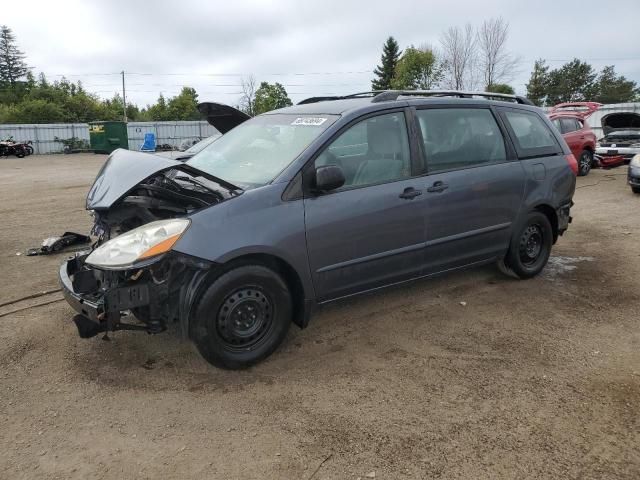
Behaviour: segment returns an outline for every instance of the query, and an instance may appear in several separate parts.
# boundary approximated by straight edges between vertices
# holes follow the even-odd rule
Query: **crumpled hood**
[[[184,165],[184,163],[179,161],[160,157],[156,155],[121,149],[117,149],[110,155],[98,174],[86,198],[86,206],[87,210],[107,209],[143,180],[161,171]]]

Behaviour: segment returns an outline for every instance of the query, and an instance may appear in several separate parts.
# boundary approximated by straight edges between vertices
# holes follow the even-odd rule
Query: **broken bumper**
[[[84,264],[89,252],[83,252],[69,258],[61,266],[59,272],[59,280],[65,299],[78,314],[73,318],[81,337],[86,338],[94,336],[101,332],[121,330],[142,330],[151,333],[158,333],[165,330],[168,321],[181,321],[183,337],[188,335],[188,319],[194,298],[214,264],[206,261],[180,254],[170,254],[152,264],[134,268],[129,271],[114,271],[97,269]],[[121,317],[127,312],[131,312],[144,324],[131,324],[120,322]]]
[[[103,320],[106,314],[115,313],[130,309],[149,305],[150,299],[148,283],[138,285],[110,288],[91,293],[86,289],[94,279],[92,270],[83,270],[85,255],[80,254],[70,258],[60,266],[59,279],[65,299],[78,313],[95,322],[99,322]]]
[[[572,221],[572,218],[570,214],[570,210],[573,205],[572,200],[571,202],[564,204],[558,209],[556,210],[556,214],[558,221],[558,233],[561,235],[567,230],[569,225]]]
[[[146,283],[108,288],[98,288],[105,278],[96,278],[103,276],[98,271],[84,267],[85,254],[77,254],[62,264],[59,271],[59,280],[65,299],[78,314],[73,319],[79,334],[83,338],[90,338],[102,332],[121,330],[145,330],[151,333],[164,330],[158,322],[146,324],[148,326],[125,324],[120,322],[121,313],[127,310],[149,306],[151,297],[149,285]]]
[[[628,184],[633,187],[640,188],[640,167],[638,167],[630,166],[628,172]]]

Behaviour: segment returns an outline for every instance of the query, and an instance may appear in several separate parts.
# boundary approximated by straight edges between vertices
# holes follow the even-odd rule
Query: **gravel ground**
[[[571,228],[554,248],[551,262],[539,278],[516,282],[490,267],[423,281],[338,303],[320,310],[307,330],[292,329],[283,346],[269,360],[245,372],[216,370],[201,359],[191,344],[171,333],[153,336],[119,331],[110,341],[79,339],[71,321],[72,311],[57,293],[0,308],[0,478],[95,478],[390,479],[473,478],[640,479],[640,334],[638,309],[640,294],[640,198],[625,185],[625,167],[579,177]],[[15,255],[39,244],[43,237],[71,230],[87,233],[91,222],[84,208],[84,194],[105,158],[97,154],[0,159],[0,304],[57,286],[57,268],[64,256],[30,257]]]

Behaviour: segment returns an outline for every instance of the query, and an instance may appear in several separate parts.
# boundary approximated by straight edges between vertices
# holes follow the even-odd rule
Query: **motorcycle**
[[[10,137],[4,141],[0,142],[0,156],[8,157],[10,155],[14,155],[19,158],[24,158],[24,157],[34,152],[32,146],[24,143],[17,143],[13,141],[13,137]]]

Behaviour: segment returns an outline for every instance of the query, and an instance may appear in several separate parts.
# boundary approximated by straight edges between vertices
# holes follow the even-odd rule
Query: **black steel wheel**
[[[593,153],[588,150],[584,150],[581,154],[578,160],[578,176],[586,176],[590,171],[592,167],[593,161]]]
[[[224,341],[224,347],[232,351],[241,351],[254,348],[267,337],[273,323],[274,307],[271,298],[259,287],[255,285],[240,288],[227,296],[218,311],[216,325],[220,336]]]
[[[291,323],[292,313],[292,298],[286,283],[278,273],[262,265],[244,265],[227,271],[214,280],[206,289],[195,304],[190,322],[190,334],[199,351],[206,360],[217,367],[232,369],[246,368],[260,361],[273,353],[284,339]]]
[[[521,227],[515,230],[506,256],[499,263],[502,271],[522,279],[530,278],[539,274],[547,263],[553,242],[553,232],[550,221],[545,214],[539,211],[532,211],[527,216]]]

